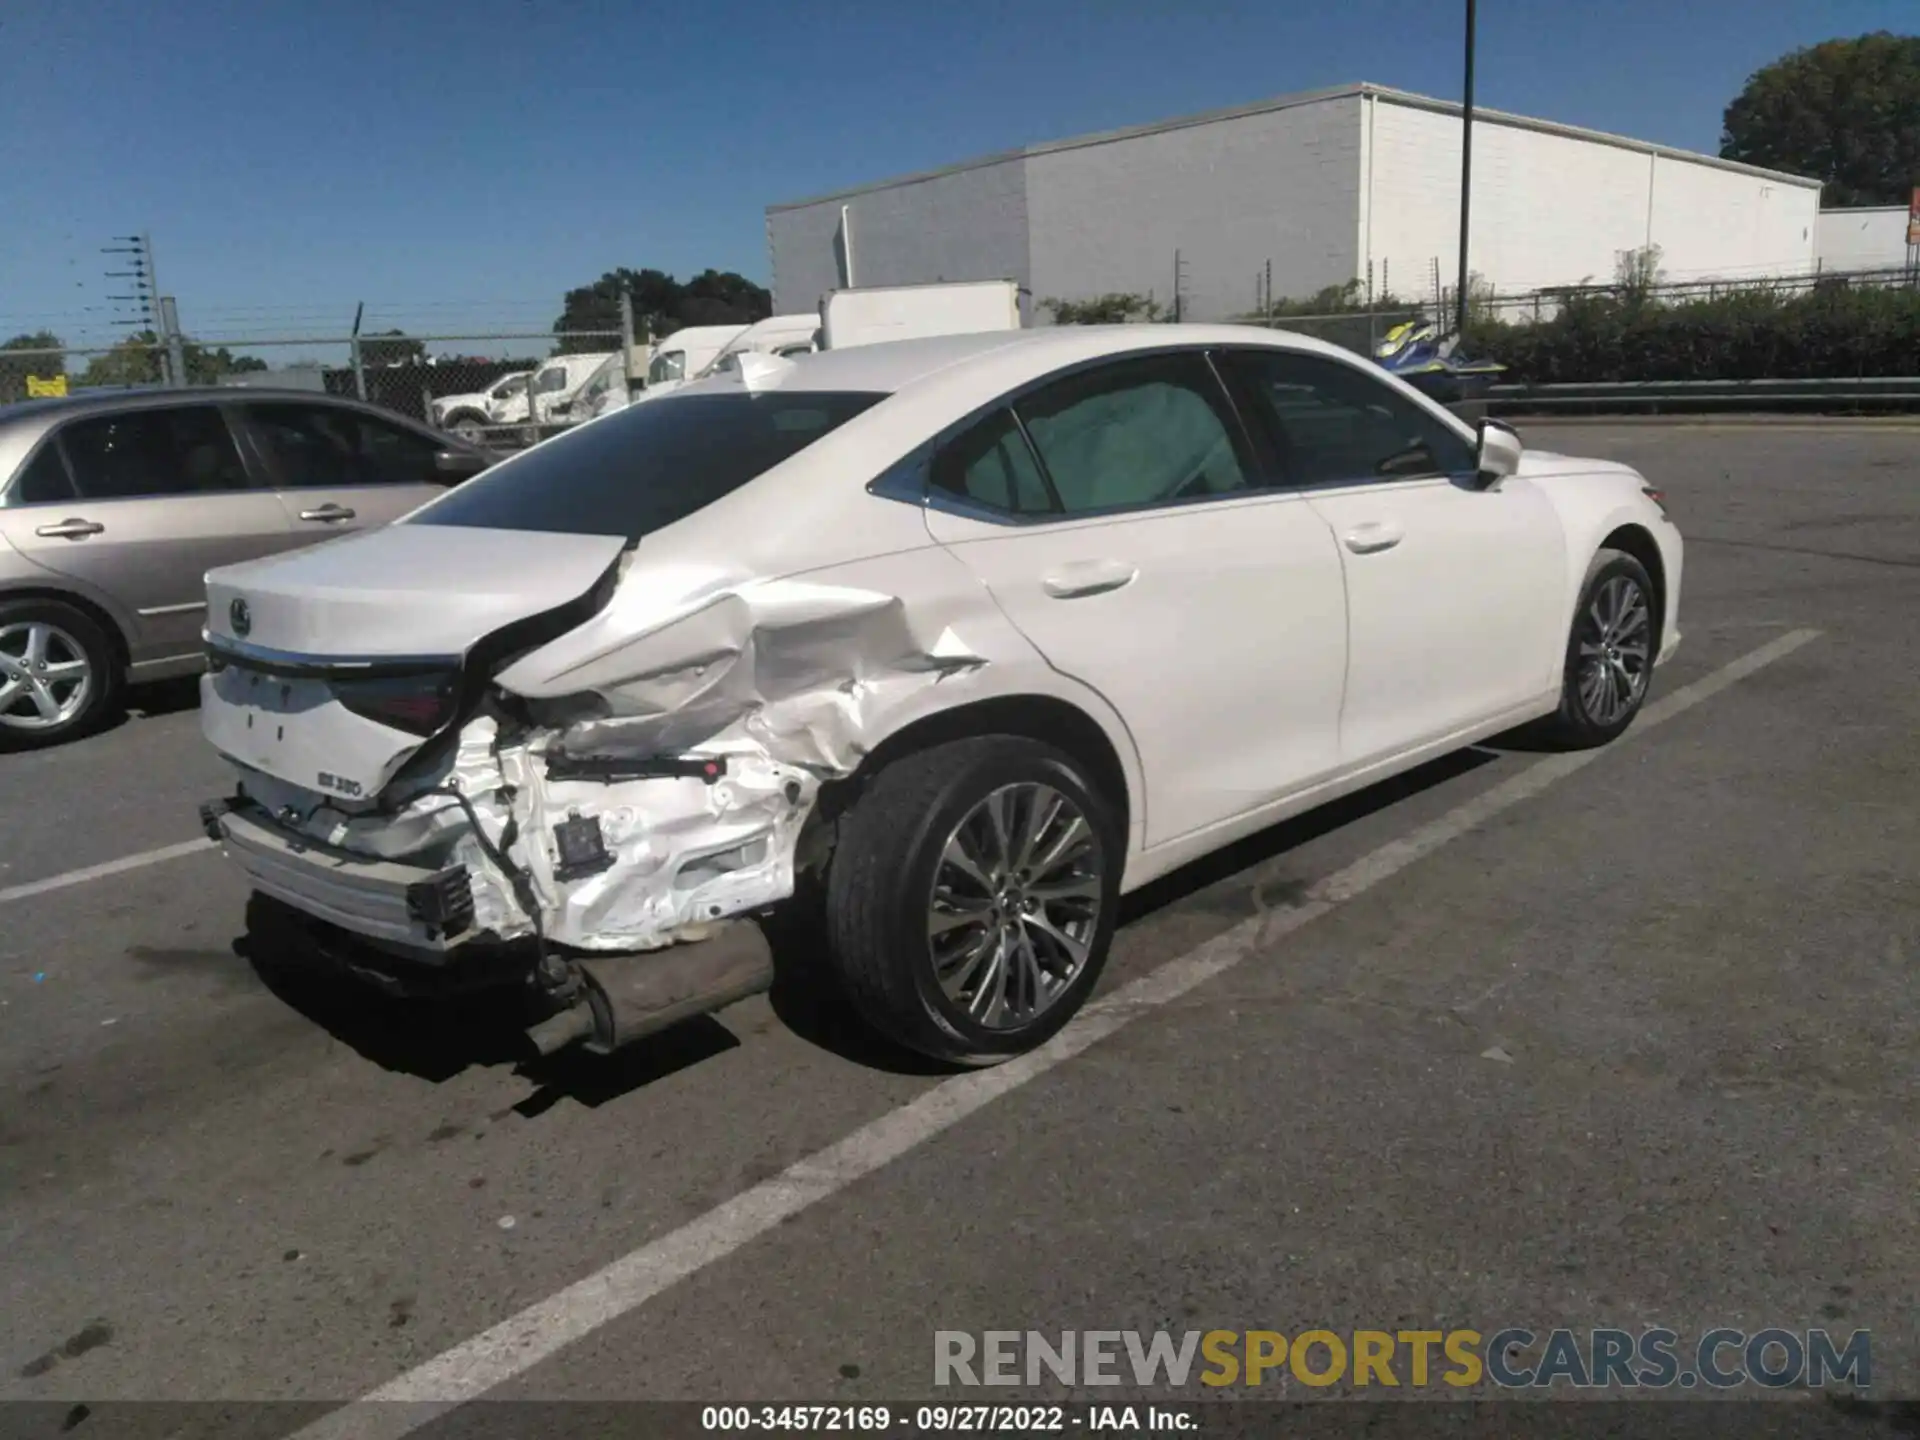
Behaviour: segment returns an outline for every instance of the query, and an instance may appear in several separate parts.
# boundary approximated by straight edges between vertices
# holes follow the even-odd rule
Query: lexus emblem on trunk
[[[251,629],[251,614],[249,605],[244,598],[235,598],[230,602],[229,613],[230,624],[234,635],[242,637],[248,635]]]

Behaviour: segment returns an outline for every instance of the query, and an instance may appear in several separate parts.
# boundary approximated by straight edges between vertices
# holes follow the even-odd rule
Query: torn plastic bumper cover
[[[915,635],[896,596],[782,580],[727,589],[636,637],[602,615],[492,677],[498,702],[465,723],[437,763],[403,766],[376,801],[347,802],[241,766],[242,807],[208,821],[260,889],[369,939],[442,954],[475,941],[521,941],[567,953],[568,985],[543,977],[572,1007],[533,1034],[541,1049],[591,1035],[598,1049],[764,987],[771,977],[763,952],[726,922],[762,912],[793,893],[799,841],[823,783],[852,773],[888,710],[923,688],[986,663],[944,626],[931,641]],[[634,954],[686,946],[687,956]]]

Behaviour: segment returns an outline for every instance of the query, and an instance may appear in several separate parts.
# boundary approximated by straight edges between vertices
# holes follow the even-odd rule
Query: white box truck
[[[821,302],[821,349],[826,350],[932,336],[1021,329],[1018,285],[1009,280],[843,289],[829,293]]]

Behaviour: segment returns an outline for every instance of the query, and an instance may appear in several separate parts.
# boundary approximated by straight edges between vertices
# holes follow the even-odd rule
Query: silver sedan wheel
[[[83,711],[93,695],[96,679],[85,650],[73,636],[53,623],[35,620],[0,626],[0,727],[23,731],[44,731],[70,723]]]
[[[928,939],[934,973],[947,997],[976,1023],[990,1030],[1024,1028],[1052,1007],[1070,987],[1089,959],[1103,904],[1105,856],[1097,834],[1076,805],[1060,792],[1042,783],[1022,782],[997,788],[967,814],[948,837],[936,869],[928,909]]]
[[[1598,588],[1582,617],[1578,649],[1578,684],[1581,703],[1591,721],[1603,726],[1615,724],[1641,702],[1647,686],[1651,659],[1650,602],[1640,585],[1627,575],[1615,575]]]

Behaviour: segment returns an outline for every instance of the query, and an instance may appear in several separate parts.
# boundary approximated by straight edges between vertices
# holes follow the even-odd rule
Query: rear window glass
[[[73,485],[56,442],[51,440],[42,445],[34,458],[16,477],[11,492],[11,502],[17,505],[52,503],[74,498]]]
[[[624,536],[631,541],[676,522],[751,481],[885,398],[879,393],[805,392],[788,394],[679,396],[641,402],[563,435],[464,484],[404,523]]]

